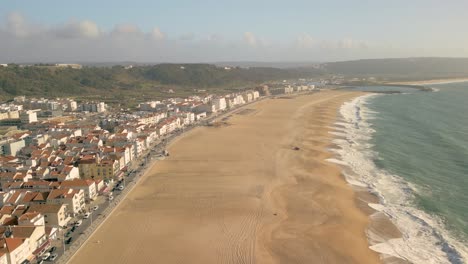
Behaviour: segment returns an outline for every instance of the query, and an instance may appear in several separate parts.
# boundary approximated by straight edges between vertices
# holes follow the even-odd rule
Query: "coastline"
[[[362,208],[367,212],[371,219],[367,234],[371,249],[381,254],[381,258],[384,263],[463,263],[465,250],[463,245],[449,234],[440,219],[420,209],[412,203],[415,187],[399,176],[391,174],[375,165],[373,160],[379,155],[372,148],[372,143],[369,141],[375,131],[370,121],[379,113],[374,112],[367,107],[368,100],[375,96],[384,96],[379,94],[367,94],[344,103],[340,110],[341,120],[337,122],[332,133],[335,137],[335,146],[331,149],[336,155],[330,161],[343,167],[345,179],[357,191],[358,196],[365,195],[361,202]]]
[[[468,78],[451,78],[449,79],[439,79],[425,80],[419,81],[399,82],[393,82],[387,83],[385,84],[398,85],[423,85],[442,84],[446,84],[464,82],[468,82]]]
[[[164,263],[220,263],[224,262],[241,263],[269,263],[303,261],[310,263],[325,259],[329,262],[366,263],[380,263],[378,254],[370,250],[365,232],[370,222],[358,203],[361,199],[344,180],[340,167],[325,161],[334,155],[328,151],[333,137],[329,132],[337,117],[338,110],[343,102],[362,94],[358,92],[324,91],[313,95],[303,95],[298,97],[269,99],[244,108],[231,115],[226,126],[196,128],[173,141],[168,148],[172,157],[152,165],[134,188],[107,221],[89,240],[70,262],[102,261],[122,263],[147,262],[156,258]],[[291,146],[297,146],[300,150],[294,151]]]
[[[356,194],[356,204],[369,218],[369,224],[366,230],[366,235],[371,249],[379,254],[382,263],[411,263],[404,259],[380,248],[375,245],[385,245],[389,240],[401,239],[403,235],[396,224],[392,221],[390,217],[382,211],[379,208],[383,201],[381,196],[365,181],[361,181],[362,171],[356,170],[355,164],[345,154],[352,152],[352,145],[359,144],[354,136],[348,132],[354,127],[363,125],[359,121],[363,118],[362,107],[370,98],[382,95],[379,93],[366,93],[343,103],[339,110],[339,116],[332,129],[329,133],[333,136],[333,145],[329,148],[334,155],[326,161],[335,164],[341,168],[344,180],[349,184]],[[358,135],[360,140],[364,139],[368,140],[365,135]],[[345,109],[351,105],[358,109]],[[355,115],[356,119],[354,121],[349,117]],[[367,127],[364,129],[371,129]]]

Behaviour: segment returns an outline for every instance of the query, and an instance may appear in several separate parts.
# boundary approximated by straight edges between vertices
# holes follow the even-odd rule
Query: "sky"
[[[280,61],[305,61],[316,62],[374,58],[407,57],[468,57],[468,0],[438,0],[329,0],[325,1],[305,0],[239,0],[233,1],[217,0],[173,0],[169,1],[147,0],[92,0],[69,1],[49,0],[34,1],[26,0],[0,0],[0,63],[23,62],[107,62],[130,61],[158,63],[163,62]]]

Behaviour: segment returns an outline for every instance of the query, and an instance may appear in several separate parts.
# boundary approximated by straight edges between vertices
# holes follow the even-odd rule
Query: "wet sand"
[[[224,126],[195,128],[169,146],[170,157],[153,165],[127,197],[73,258],[69,263],[380,263],[379,255],[369,249],[366,233],[371,221],[357,195],[341,176],[341,168],[324,160],[332,156],[326,149],[331,146],[331,136],[328,132],[335,121],[341,103],[361,94],[359,92],[323,91],[310,95],[266,100],[245,107],[251,110],[231,115]]]

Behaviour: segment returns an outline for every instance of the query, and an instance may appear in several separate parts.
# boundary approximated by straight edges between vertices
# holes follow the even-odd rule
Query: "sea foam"
[[[380,204],[368,204],[375,210],[386,215],[398,228],[402,234],[401,238],[378,241],[372,239],[372,234],[368,233],[371,249],[387,256],[394,256],[415,263],[464,263],[468,261],[468,250],[467,246],[453,238],[446,230],[441,220],[417,208],[413,203],[415,190],[415,186],[408,183],[400,176],[391,174],[377,167],[373,162],[379,155],[372,150],[372,146],[369,142],[375,132],[369,121],[377,117],[379,113],[369,110],[366,106],[369,100],[377,96],[384,96],[386,95],[368,94],[343,104],[340,110],[342,118],[336,125],[345,129],[346,133],[332,133],[339,137],[332,141],[340,148],[332,149],[337,156],[327,161],[349,167],[355,173],[349,174],[344,174],[349,184],[367,188],[371,192],[377,195],[380,200]]]

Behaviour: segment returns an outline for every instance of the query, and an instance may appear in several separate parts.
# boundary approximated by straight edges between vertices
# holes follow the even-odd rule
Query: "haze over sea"
[[[341,158],[354,170],[355,176],[348,175],[348,179],[359,181],[365,184],[382,199],[382,205],[371,205],[376,209],[386,213],[400,229],[404,238],[371,246],[377,251],[399,256],[416,263],[463,263],[467,262],[468,227],[468,83],[454,83],[441,85],[432,85],[436,92],[409,91],[403,88],[404,93],[362,97],[344,106],[340,111],[350,125],[347,137],[349,143],[341,142],[348,154],[341,153]],[[378,90],[390,89],[387,87],[374,87]]]

